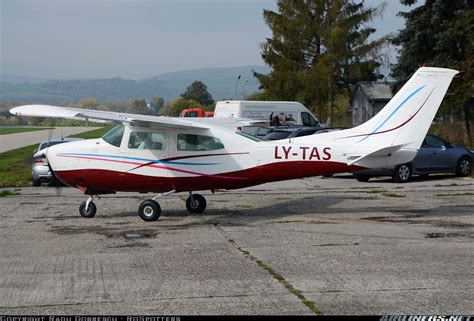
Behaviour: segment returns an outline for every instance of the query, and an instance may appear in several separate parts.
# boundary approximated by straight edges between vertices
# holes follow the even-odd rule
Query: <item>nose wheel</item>
[[[81,203],[79,209],[80,214],[85,218],[91,218],[95,216],[97,210],[96,206],[93,202],[88,200]]]
[[[186,201],[186,206],[187,210],[191,213],[203,213],[206,208],[207,203],[205,198],[202,195],[198,194],[190,194]]]

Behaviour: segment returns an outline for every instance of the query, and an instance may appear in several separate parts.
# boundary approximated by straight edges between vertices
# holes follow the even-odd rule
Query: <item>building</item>
[[[359,125],[371,118],[376,114],[389,102],[392,97],[392,93],[389,84],[385,83],[367,82],[360,82],[357,87],[356,93],[353,97],[348,112],[352,114],[352,125],[355,126]]]

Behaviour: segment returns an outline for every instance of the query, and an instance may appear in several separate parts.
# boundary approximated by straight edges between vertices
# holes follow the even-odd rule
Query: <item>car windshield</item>
[[[290,134],[290,131],[273,131],[273,132],[267,135],[262,139],[266,140],[278,140],[287,138]]]
[[[52,141],[48,142],[45,142],[41,144],[38,150],[39,151],[52,146],[66,142],[67,141]]]
[[[244,132],[238,131],[235,133],[237,134],[244,137],[254,141],[259,142],[263,140],[261,138]]]

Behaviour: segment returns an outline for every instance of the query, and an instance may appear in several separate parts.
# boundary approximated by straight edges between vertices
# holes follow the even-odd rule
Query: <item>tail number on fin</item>
[[[295,148],[292,146],[275,146],[274,151],[274,159],[295,160],[326,160],[324,161],[330,160],[332,156],[330,152],[331,148],[329,147],[319,148],[315,146],[311,147],[306,146],[302,146]]]

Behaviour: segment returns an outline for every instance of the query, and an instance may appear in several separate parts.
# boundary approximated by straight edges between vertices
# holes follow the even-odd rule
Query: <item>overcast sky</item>
[[[138,79],[173,71],[211,67],[223,67],[262,64],[259,45],[271,34],[262,17],[262,9],[276,9],[275,0],[1,0],[1,72],[26,76],[49,78],[105,78],[119,76],[125,78]],[[395,14],[401,10],[408,11],[398,0],[389,0],[383,17],[373,22],[379,36],[402,29],[405,21]],[[366,0],[366,6],[378,6],[382,1]]]

